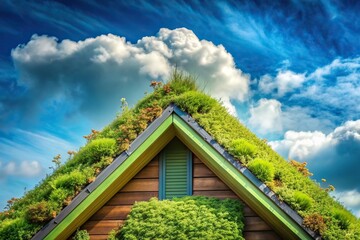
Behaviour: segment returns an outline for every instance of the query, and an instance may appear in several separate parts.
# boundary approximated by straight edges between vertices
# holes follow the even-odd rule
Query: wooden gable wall
[[[123,224],[135,201],[146,201],[153,197],[158,197],[159,183],[159,157],[156,157],[131,180],[81,227],[89,232],[91,240],[107,239],[107,234],[113,229]],[[193,154],[193,195],[198,195],[216,197],[221,199],[230,198],[239,199],[237,195],[225,184],[204,164]],[[258,240],[263,239],[270,240],[281,239],[255,212],[245,205],[244,209],[245,221],[244,236],[246,240]]]

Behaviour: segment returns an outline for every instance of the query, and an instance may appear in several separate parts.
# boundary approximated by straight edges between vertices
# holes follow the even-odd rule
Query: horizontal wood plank
[[[194,165],[196,163],[203,163],[198,157],[193,154],[193,161]]]
[[[124,205],[120,206],[104,206],[91,217],[90,220],[125,220],[130,212],[132,207],[132,205]]]
[[[108,239],[108,235],[107,234],[105,235],[90,235],[90,240],[107,240]]]
[[[193,165],[193,176],[194,178],[199,177],[208,177],[215,176],[215,175],[206,165],[201,163],[198,163]]]
[[[159,156],[157,156],[146,165],[148,166],[158,166],[159,164]]]
[[[159,176],[159,169],[157,165],[153,165],[149,166],[149,165],[145,167],[134,177],[134,179],[151,178],[158,178]]]
[[[220,190],[229,190],[228,186],[223,183],[218,177],[209,177],[205,178],[194,178],[193,181],[193,191],[208,191],[215,190],[213,191]]]
[[[244,206],[244,215],[245,217],[258,216],[249,206],[245,205]]]
[[[157,191],[153,191],[151,192],[120,192],[114,195],[114,196],[105,204],[109,206],[120,205],[131,205],[138,201],[147,201],[151,198],[154,197],[158,197],[158,193]]]
[[[243,232],[243,237],[244,235],[245,240],[281,240],[281,239],[275,232],[271,231],[260,231],[258,232]]]
[[[143,192],[154,191],[158,191],[158,186],[159,184],[158,179],[132,179],[119,191],[122,192]]]
[[[245,223],[244,231],[264,231],[271,230],[270,226],[259,217],[255,217],[255,216],[253,217],[245,217]]]
[[[220,199],[224,199],[228,198],[233,199],[239,199],[237,195],[232,191],[231,190],[217,191],[205,191],[199,190],[197,191],[193,191],[193,195],[196,196],[202,196],[215,197]]]
[[[118,228],[123,225],[125,221],[123,220],[103,220],[101,221],[88,221],[83,225],[82,229],[86,229],[90,235],[106,235],[112,230],[115,228]]]

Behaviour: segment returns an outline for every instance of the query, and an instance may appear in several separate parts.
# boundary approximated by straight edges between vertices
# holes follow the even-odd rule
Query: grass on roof
[[[309,178],[309,173],[305,165],[295,162],[289,163],[272,150],[265,140],[261,140],[252,133],[234,117],[228,114],[227,110],[216,100],[199,91],[192,76],[175,71],[168,83],[151,82],[154,92],[147,95],[134,107],[129,109],[125,101],[123,101],[122,112],[114,121],[100,132],[94,130],[87,136],[88,144],[81,148],[77,153],[69,152],[69,160],[65,163],[57,166],[53,173],[47,177],[32,190],[27,192],[22,198],[9,200],[7,209],[0,213],[0,239],[29,239],[51,219],[55,217],[87,184],[91,183],[102,170],[111,163],[114,157],[128,148],[131,142],[156,118],[161,115],[162,111],[172,102],[188,113],[225,148],[240,161],[266,182],[269,187],[278,194],[279,198],[287,203],[303,217],[306,226],[322,235],[323,239],[360,239],[360,221],[340,204],[330,196],[328,192],[334,189],[331,187],[324,189]]]

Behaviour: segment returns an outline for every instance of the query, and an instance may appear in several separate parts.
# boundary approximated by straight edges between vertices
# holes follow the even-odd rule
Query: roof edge
[[[152,135],[159,126],[172,114],[176,114],[190,127],[206,142],[218,153],[240,172],[254,185],[264,194],[270,199],[288,216],[295,222],[308,234],[315,239],[319,237],[316,233],[307,228],[302,225],[303,220],[302,217],[287,204],[285,202],[281,202],[274,192],[262,182],[242,164],[238,161],[230,154],[204,129],[188,114],[172,103],[164,110],[160,117],[154,120],[131,144],[128,150],[123,152],[108,166],[96,177],[96,180],[87,186],[74,198],[70,204],[61,211],[57,217],[48,223],[31,238],[35,240],[43,239],[58,226],[61,221],[62,221],[96,189],[102,183],[136,150],[144,143],[147,138]]]

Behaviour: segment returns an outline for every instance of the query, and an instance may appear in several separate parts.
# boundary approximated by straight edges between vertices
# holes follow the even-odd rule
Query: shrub
[[[326,225],[323,217],[318,213],[313,213],[315,214],[312,214],[305,216],[303,221],[303,225],[308,228],[315,232],[316,232],[322,235],[326,229]]]
[[[71,189],[71,190],[78,186],[81,186],[86,183],[87,177],[83,172],[81,172],[77,169],[76,169],[68,174],[60,175],[56,178],[50,183],[52,187],[56,189],[58,188]]]
[[[296,209],[299,210],[305,211],[311,208],[313,201],[313,199],[306,194],[298,191],[295,191],[294,194],[294,198],[295,204],[294,204]]]
[[[75,234],[73,238],[71,239],[76,240],[90,240],[90,236],[88,232],[85,230],[80,230],[78,229]]]
[[[298,171],[306,177],[312,176],[313,175],[306,166],[307,166],[307,162],[303,162],[301,163],[294,160],[290,160],[290,165],[291,165],[297,169],[297,171]]]
[[[78,154],[75,155],[71,162],[73,164],[78,164],[82,163],[90,165],[91,164],[101,160],[102,157],[107,157],[112,156],[115,154],[116,150],[116,142],[114,139],[106,138],[101,138],[93,140],[80,150]]]
[[[134,205],[124,225],[117,236],[118,239],[132,240],[139,239],[243,239],[242,232],[244,226],[243,221],[243,206],[238,200],[221,200],[213,198],[199,197],[185,197],[177,199],[159,201],[153,198],[148,202],[139,202]]]
[[[205,94],[193,91],[191,91],[183,94],[179,97],[176,100],[176,104],[184,110],[190,114],[201,113],[208,113],[217,102],[213,99],[206,95]]]
[[[25,219],[21,218],[18,218],[14,219],[6,219],[0,223],[0,239],[6,239],[10,240],[21,239],[31,239],[33,234],[37,232],[40,228],[38,225],[35,225],[27,222]]]
[[[332,209],[332,214],[335,219],[337,220],[338,226],[342,229],[346,230],[348,229],[350,225],[355,219],[353,215],[347,211],[343,209],[335,208]]]
[[[254,145],[246,140],[247,139],[239,138],[241,139],[236,139],[231,142],[229,147],[229,151],[236,157],[240,159],[243,163],[247,163],[249,161],[254,158],[258,150],[257,146]]]
[[[273,180],[274,179],[275,171],[273,164],[265,160],[258,158],[255,159],[249,163],[248,167],[252,173],[254,173],[260,180],[264,182],[267,181],[269,182]]]
[[[53,211],[54,211],[53,207],[47,202],[45,201],[41,201],[41,202],[33,204],[29,206],[26,212],[26,217],[29,222],[36,223],[42,223],[46,222],[50,220],[54,217]]]

